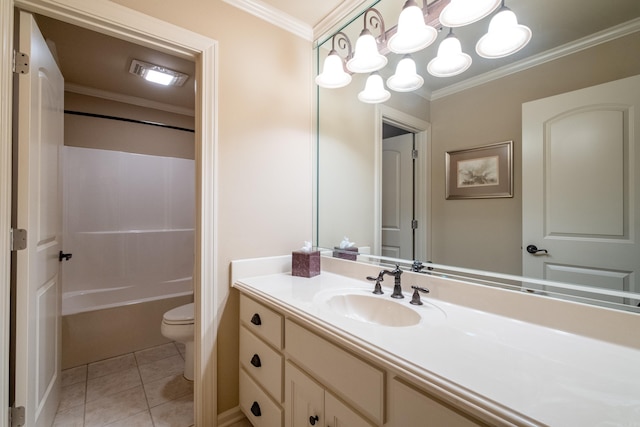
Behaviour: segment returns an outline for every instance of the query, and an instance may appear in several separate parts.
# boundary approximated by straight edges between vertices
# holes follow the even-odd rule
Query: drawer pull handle
[[[258,402],[254,401],[251,407],[251,411],[254,416],[259,417],[261,416],[261,411]]]
[[[261,362],[260,358],[258,354],[254,354],[250,362],[253,366],[257,368],[261,367]]]
[[[319,419],[318,415],[314,415],[316,416],[312,416],[309,418],[309,422],[313,427]]]
[[[251,323],[257,326],[261,325],[261,319],[258,313],[255,313],[251,319]]]

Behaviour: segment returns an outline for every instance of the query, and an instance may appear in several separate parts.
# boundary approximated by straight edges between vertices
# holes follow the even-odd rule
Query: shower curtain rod
[[[160,127],[172,129],[182,131],[194,133],[195,131],[192,129],[185,128],[156,122],[140,120],[124,118],[120,117],[98,114],[75,111],[68,110],[64,110],[65,115],[66,114],[82,116],[99,118],[127,122],[147,125]]]

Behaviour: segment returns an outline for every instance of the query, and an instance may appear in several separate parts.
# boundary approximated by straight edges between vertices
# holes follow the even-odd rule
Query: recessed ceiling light
[[[144,78],[146,80],[155,83],[167,86],[169,85],[178,86],[182,86],[190,76],[186,74],[157,65],[137,60],[133,60],[130,67],[129,72]]]

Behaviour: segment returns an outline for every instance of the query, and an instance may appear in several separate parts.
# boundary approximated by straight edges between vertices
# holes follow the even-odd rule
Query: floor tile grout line
[[[155,424],[153,420],[153,417],[151,413],[148,394],[147,392],[147,388],[145,387],[145,383],[142,377],[142,374],[140,370],[140,366],[141,365],[137,364],[138,372],[142,386],[143,392],[145,396],[145,400],[147,408],[147,411],[151,420],[152,425],[155,426]],[[137,356],[136,358],[136,363],[137,361]]]
[[[98,363],[110,360],[110,359],[121,358],[131,355],[135,364],[143,391],[145,396],[146,410],[150,417],[152,425],[155,426],[156,422],[153,417],[145,384],[140,367],[141,365],[135,352],[132,352],[91,363]],[[83,427],[86,425],[88,389],[89,383],[89,364],[81,365],[85,367],[84,385],[84,396],[82,406],[82,423]],[[173,346],[177,353],[172,355],[148,362],[149,363],[153,363],[172,357],[179,356],[184,362],[184,356],[175,342],[172,342]],[[163,403],[164,404],[182,399],[190,393],[185,393],[184,395],[176,396],[175,398]],[[119,373],[126,369],[122,369],[117,371],[108,373],[91,379],[97,379],[102,377]],[[145,383],[148,384],[159,379],[156,379]],[[134,416],[145,411],[143,410],[133,415]]]

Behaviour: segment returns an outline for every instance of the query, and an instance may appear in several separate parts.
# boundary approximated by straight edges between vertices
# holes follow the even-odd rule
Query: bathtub
[[[127,287],[123,289],[111,289],[64,295],[68,308],[62,317],[62,370],[134,352],[166,343],[171,341],[161,335],[160,329],[163,313],[178,306],[193,302],[193,294],[191,288],[191,279],[179,282],[159,285],[168,294],[142,295],[140,290],[153,287]]]
[[[88,284],[87,290],[67,292],[63,293],[62,300],[62,314],[63,316],[121,306],[142,303],[161,299],[192,295],[193,291],[192,280],[191,276],[159,283],[139,284],[96,289]]]
[[[195,164],[194,160],[65,146],[63,153],[63,238],[65,251],[73,254],[71,259],[62,263],[62,367],[67,368],[151,347],[169,341],[160,334],[162,315],[170,309],[193,301],[192,277],[194,265],[195,231]]]

